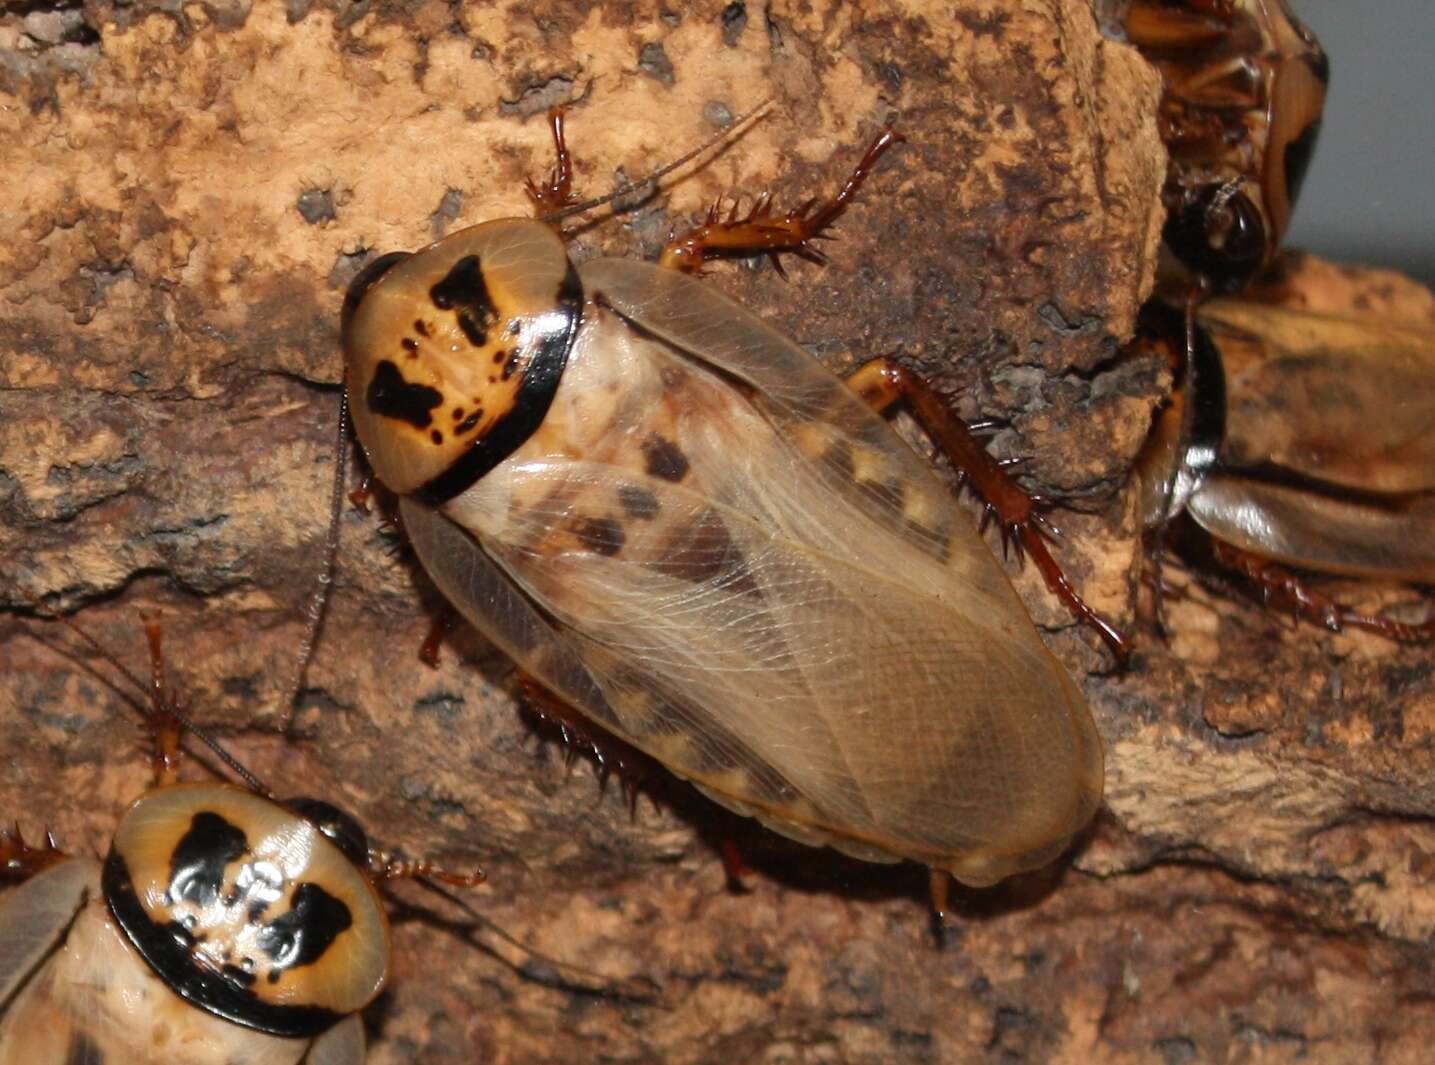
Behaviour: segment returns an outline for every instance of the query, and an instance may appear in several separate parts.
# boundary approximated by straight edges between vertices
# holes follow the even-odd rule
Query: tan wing
[[[366,1046],[363,1024],[358,1014],[351,1014],[342,1021],[315,1039],[304,1061],[304,1065],[364,1065]]]
[[[47,869],[0,896],[0,1009],[60,941],[88,896],[99,892],[99,868],[96,863],[82,860],[69,860]]]
[[[1403,493],[1435,491],[1435,331],[1408,325],[1295,310],[1235,299],[1220,299],[1204,305],[1199,316],[1216,339],[1226,366],[1228,393],[1227,439],[1222,458],[1226,465],[1237,468],[1274,465],[1320,481],[1365,492]]]
[[[1400,500],[1398,504],[1384,505],[1364,499],[1323,494],[1276,483],[1217,473],[1210,475],[1188,502],[1187,510],[1201,526],[1220,539],[1258,555],[1318,571],[1353,576],[1435,582],[1435,495],[1426,494]]]

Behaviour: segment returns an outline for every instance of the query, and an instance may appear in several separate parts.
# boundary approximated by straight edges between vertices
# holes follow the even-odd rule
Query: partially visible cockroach
[[[1167,213],[1164,235],[1167,248],[1197,282],[1219,293],[1237,291],[1272,263],[1282,241],[1317,139],[1329,76],[1328,59],[1313,34],[1294,16],[1284,0],[1094,0],[1104,25],[1137,46],[1162,74],[1164,87],[1157,121],[1171,159],[1163,197]]]
[[[1325,574],[1435,584],[1435,328],[1290,308],[1252,298],[1222,297],[1204,302],[1188,324],[1180,313],[1152,305],[1145,316],[1146,343],[1188,353],[1184,386],[1161,416],[1137,473],[1147,525],[1192,559],[1247,579],[1273,604],[1335,630],[1353,625],[1402,641],[1435,637],[1435,618],[1418,625],[1356,611],[1320,593],[1288,567]]]
[[[402,877],[468,887],[483,882],[484,873],[451,874],[426,860],[405,859],[375,846],[354,817],[321,798],[278,799],[225,749],[189,721],[166,681],[158,622],[146,621],[152,672],[147,685],[82,630],[66,623],[148,702],[139,704],[152,744],[153,783],[123,814],[103,861],[65,855],[50,838],[32,848],[16,829],[0,832],[0,879],[22,882],[0,896],[0,1065],[96,1065],[107,1062],[177,1065],[363,1065],[366,1044],[359,1012],[381,992],[390,970],[390,933],[379,884]],[[183,732],[199,736],[239,782],[179,783]],[[560,981],[607,993],[605,978],[537,954],[480,916],[459,899],[444,893],[480,926],[549,965]],[[24,631],[51,648],[51,640],[29,626]]]
[[[414,253],[381,256],[352,285],[342,313],[347,386],[358,436],[380,482],[399,497],[403,526],[423,567],[459,612],[556,697],[731,808],[790,837],[880,863],[909,859],[978,886],[1051,862],[1089,821],[1102,795],[1102,748],[1083,696],[1043,643],[1007,577],[949,491],[877,413],[903,398],[1001,519],[1004,533],[1038,563],[1051,586],[1121,653],[1124,642],[1068,585],[1043,542],[1043,515],[932,390],[892,359],[874,359],[845,384],[785,335],[689,274],[718,253],[821,258],[812,243],[840,215],[896,135],[877,136],[836,198],[779,215],[762,199],[748,216],[711,214],[694,232],[671,241],[658,264],[604,258],[574,264],[552,223],[592,204],[568,207],[570,169],[559,116],[553,120],[559,164],[547,185],[530,187],[545,217],[483,222]]]

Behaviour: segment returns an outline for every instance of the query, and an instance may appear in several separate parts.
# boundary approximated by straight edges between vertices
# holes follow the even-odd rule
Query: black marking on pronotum
[[[357,866],[362,869],[367,868],[369,857],[369,845],[365,831],[357,819],[345,811],[325,801],[311,798],[295,798],[284,802],[286,808],[296,813],[312,824],[328,839],[332,842]]]
[[[480,436],[443,472],[413,493],[415,497],[431,506],[438,506],[464,491],[525,442],[543,421],[553,400],[581,320],[583,304],[583,292],[577,273],[570,263],[555,297],[554,312],[540,317],[547,327],[543,332],[532,329],[527,342],[529,354],[510,410],[490,424],[487,432]]]
[[[169,906],[182,901],[201,907],[213,905],[223,886],[226,867],[248,851],[248,842],[244,832],[220,815],[211,811],[201,811],[193,816],[189,829],[176,845],[170,861],[170,882],[167,895]]]
[[[640,445],[645,459],[645,470],[652,476],[674,482],[682,481],[689,469],[688,459],[678,445],[671,441],[653,433]]]
[[[406,252],[392,252],[381,256],[369,262],[355,277],[347,289],[341,313],[341,335],[345,348],[349,346],[349,332],[354,315],[367,292],[393,267],[411,255]]]
[[[380,360],[364,397],[368,407],[375,414],[403,421],[419,429],[427,428],[433,420],[430,412],[443,403],[443,394],[431,387],[406,381],[397,366],[391,360]]]
[[[478,347],[487,346],[487,331],[497,322],[498,312],[491,299],[478,255],[471,254],[457,261],[445,276],[430,289],[430,296],[437,309],[454,311],[461,329],[472,344]]]
[[[112,915],[138,953],[170,989],[195,1006],[240,1025],[283,1037],[314,1037],[343,1018],[343,1014],[320,1006],[294,1004],[282,1005],[261,1000],[242,978],[197,963],[190,951],[193,938],[176,933],[173,921],[162,924],[152,920],[141,904],[125,858],[112,850],[106,859],[102,871],[102,890]]]
[[[353,919],[348,906],[315,883],[306,882],[296,885],[290,909],[262,927],[256,938],[259,948],[270,958],[272,966],[268,975],[269,983],[277,983],[286,970],[312,964],[326,953],[340,934],[352,927]]]

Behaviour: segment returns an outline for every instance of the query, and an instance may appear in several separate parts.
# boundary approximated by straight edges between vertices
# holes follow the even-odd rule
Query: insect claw
[[[979,533],[985,534],[996,514],[996,507],[989,503],[985,503],[979,525]]]

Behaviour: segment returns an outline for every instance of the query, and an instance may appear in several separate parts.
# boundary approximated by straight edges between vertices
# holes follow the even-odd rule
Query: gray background
[[[1314,251],[1333,259],[1396,267],[1435,286],[1435,105],[1435,0],[1289,0],[1291,7],[1319,38],[1331,59],[1331,83],[1320,140],[1287,239],[1288,246]]]

